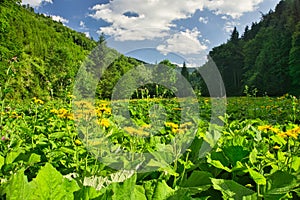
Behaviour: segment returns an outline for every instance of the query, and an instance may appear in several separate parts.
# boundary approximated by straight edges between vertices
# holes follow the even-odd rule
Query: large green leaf
[[[16,174],[12,175],[12,176],[7,185],[4,191],[5,191],[6,195],[6,198],[12,200],[17,200],[21,199],[23,200],[30,199],[30,195],[31,193],[29,189],[30,189],[30,187],[28,183],[27,178],[24,174],[24,169],[20,169]]]
[[[247,188],[239,184],[232,180],[216,179],[211,179],[214,189],[217,190],[221,191],[222,195],[223,195],[223,199],[227,199],[242,200],[246,199],[253,200],[257,199],[256,193],[254,191]]]
[[[212,160],[209,154],[208,154],[207,158],[207,162],[215,167],[219,169],[222,169],[228,172],[231,172],[231,169],[225,166],[218,160]]]
[[[167,184],[164,180],[160,182],[158,182],[153,195],[152,200],[164,200],[171,196],[174,192],[174,190],[167,185]]]
[[[148,163],[147,166],[147,167],[151,167],[155,169],[155,168],[159,167],[159,169],[157,170],[167,172],[169,174],[174,176],[178,176],[178,173],[173,169],[171,165],[170,165],[164,161],[163,160],[159,161],[151,159]]]
[[[258,151],[255,147],[251,152],[249,156],[249,159],[252,164],[256,163],[257,159]]]
[[[74,199],[77,200],[87,200],[96,198],[100,196],[101,194],[101,192],[96,190],[94,187],[87,186],[83,186],[79,191],[74,192]]]
[[[141,186],[136,185],[136,182],[137,176],[135,173],[133,176],[126,180],[122,183],[113,183],[108,187],[111,188],[113,193],[112,200],[128,199],[129,200],[144,200],[148,199],[146,197],[144,188]]]
[[[300,168],[300,157],[296,157],[294,156],[293,158],[292,169],[297,172]]]
[[[154,192],[154,191],[156,187],[157,181],[158,180],[154,179],[152,180],[151,180],[143,182],[143,187],[144,185],[145,192],[147,199],[152,199]]]
[[[266,185],[266,179],[263,175],[256,171],[252,169],[248,166],[247,165],[248,169],[248,172],[249,170],[250,175],[252,178],[256,183],[256,184],[261,185]]]
[[[139,185],[135,185],[133,193],[134,196],[133,199],[138,200],[147,200],[146,196],[145,195],[145,190],[143,186]]]
[[[41,156],[37,154],[33,153],[32,153],[29,158],[28,163],[28,165],[32,165],[41,161]]]
[[[281,171],[276,171],[276,172],[270,175],[267,180],[268,184],[268,189],[265,195],[265,197],[270,199],[275,196],[282,195],[284,195],[299,187],[300,186],[300,182],[296,179],[298,178],[292,175],[287,172]]]
[[[20,154],[24,152],[24,151],[20,149],[16,151],[12,151],[8,153],[5,159],[5,163],[8,164],[14,163],[13,162]]]
[[[32,192],[33,199],[73,199],[73,192],[79,190],[79,186],[77,184],[74,180],[70,181],[63,177],[51,164],[47,163],[46,164],[46,165],[40,169],[37,176],[30,184],[32,188]]]
[[[240,146],[227,146],[223,148],[223,151],[225,155],[233,165],[235,165],[237,161],[241,161],[247,157],[249,155],[249,151],[245,150],[244,147]]]
[[[210,178],[212,178],[213,177],[211,173],[204,171],[193,171],[193,172],[188,179],[186,179],[182,182],[181,187],[186,188],[188,189],[191,194],[196,194],[206,190],[210,188],[212,184]]]
[[[173,195],[166,199],[169,200],[193,200],[193,199],[190,194],[188,189],[186,188],[182,188],[178,190],[173,194]]]

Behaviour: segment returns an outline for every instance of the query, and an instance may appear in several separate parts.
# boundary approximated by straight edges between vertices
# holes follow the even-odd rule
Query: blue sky
[[[34,7],[36,12],[51,16],[55,20],[60,21],[65,25],[77,31],[85,33],[89,37],[97,39],[102,31],[107,37],[107,41],[109,46],[114,48],[125,55],[132,56],[150,63],[159,62],[164,59],[168,59],[180,65],[185,61],[188,67],[199,66],[205,62],[207,53],[214,47],[227,41],[234,26],[236,25],[241,35],[246,25],[251,26],[251,22],[260,21],[261,13],[267,13],[270,9],[274,9],[279,0],[247,0],[243,1],[239,0],[23,0],[23,4],[29,4]]]

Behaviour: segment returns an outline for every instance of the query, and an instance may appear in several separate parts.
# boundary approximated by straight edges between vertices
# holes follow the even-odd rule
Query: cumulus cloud
[[[208,22],[208,17],[200,17],[199,20],[201,23],[207,24]]]
[[[25,5],[29,4],[31,7],[37,8],[37,7],[41,6],[41,4],[45,2],[46,3],[51,3],[52,5],[53,1],[51,0],[22,0],[22,4]]]
[[[186,19],[190,17],[198,10],[202,10],[205,8],[212,11],[218,15],[220,14],[229,16],[234,19],[238,18],[246,12],[254,11],[263,0],[249,0],[245,1],[235,0],[184,0],[186,1],[178,0],[146,0],[142,2],[139,0],[115,0],[105,4],[98,4],[91,8],[92,12],[91,17],[97,19],[101,19],[112,25],[105,27],[101,27],[98,33],[104,33],[114,37],[117,41],[154,39],[166,36],[170,33],[167,32],[173,27],[176,26],[174,22],[181,19]],[[204,23],[208,23],[207,18],[201,18],[199,20]],[[129,15],[125,13],[134,13],[134,15]]]
[[[254,11],[256,8],[257,10],[258,5],[264,1],[262,0],[249,0],[245,1],[235,0],[207,0],[205,4],[205,7],[210,10],[212,10],[216,13],[214,14],[224,14],[230,16],[235,19],[241,17],[244,13]]]
[[[60,16],[54,15],[50,15],[51,18],[55,21],[62,22],[64,24],[69,22],[70,21]]]
[[[186,55],[195,54],[201,53],[207,49],[206,45],[200,43],[199,38],[201,35],[200,31],[196,28],[192,29],[194,30],[187,30],[179,32],[174,34],[169,38],[162,44],[158,46],[157,45],[157,50],[164,54],[165,55],[169,53],[178,53],[182,55]]]
[[[101,27],[99,31],[112,36],[117,40],[121,41],[128,40],[137,40],[154,39],[158,37],[162,37],[167,36],[170,29],[175,26],[174,20],[185,19],[193,15],[197,9],[202,10],[204,5],[204,1],[188,0],[184,1],[164,0],[149,0],[141,2],[140,0],[114,0],[107,4],[101,4],[95,5],[92,9],[94,13],[90,15],[92,17],[96,19],[101,19],[112,24],[106,27]],[[126,13],[137,13],[134,17],[126,15]]]

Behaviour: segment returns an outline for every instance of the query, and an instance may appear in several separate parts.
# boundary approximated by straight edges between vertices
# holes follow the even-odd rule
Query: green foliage
[[[200,155],[201,146],[206,139],[203,135],[208,130],[211,110],[208,98],[198,98],[202,119],[198,124],[198,131],[193,142],[187,151],[173,162],[169,159],[173,151],[169,141],[179,134],[188,134],[188,129],[183,128],[190,125],[180,123],[180,115],[177,99],[131,99],[128,108],[131,114],[131,118],[138,127],[122,128],[113,121],[119,116],[112,115],[110,106],[112,102],[102,101],[96,102],[96,111],[100,125],[103,119],[107,119],[109,123],[102,128],[115,143],[122,146],[124,151],[150,152],[153,157],[147,165],[158,168],[156,171],[136,174],[132,171],[122,171],[118,172],[102,164],[84,145],[84,141],[79,138],[71,113],[70,101],[72,97],[66,98],[64,102],[56,101],[45,103],[39,99],[34,99],[30,102],[19,104],[5,104],[1,112],[2,123],[1,128],[2,137],[0,143],[0,168],[1,182],[0,191],[1,197],[9,199],[45,199],[49,198],[56,199],[148,199],[248,199],[280,199],[298,198],[300,158],[299,147],[300,127],[292,122],[299,119],[297,112],[295,118],[289,116],[295,106],[295,110],[299,110],[299,100],[289,96],[285,96],[277,99],[268,97],[260,98],[229,98],[228,103],[228,115],[220,118],[225,121],[221,137],[213,148],[204,155]],[[167,124],[163,124],[158,133],[150,137],[138,137],[139,134],[152,133],[150,124],[152,117],[148,114],[154,104],[159,104],[165,108]],[[83,118],[89,121],[93,120],[89,111],[85,112],[84,107],[91,108],[88,102],[81,102]],[[126,167],[135,166],[135,162],[129,162]],[[157,153],[157,148],[165,148]],[[118,100],[114,106],[120,105]],[[264,120],[258,120],[259,115]],[[181,103],[185,100],[180,98]]]
[[[255,197],[255,192],[239,184],[234,181],[230,180],[216,179],[212,179],[212,181],[214,189],[221,191],[223,196],[223,199],[234,199],[238,200],[247,199],[257,199],[256,195]]]
[[[7,98],[22,99],[27,98],[31,98],[35,96],[44,97],[56,97],[65,96],[70,89],[74,78],[81,63],[92,49],[96,46],[96,42],[89,39],[82,33],[78,33],[64,26],[61,23],[53,21],[50,17],[36,14],[29,9],[21,6],[12,1],[5,1],[0,3],[0,80],[0,86],[9,80],[11,86]],[[4,73],[8,68],[12,69],[11,78]]]
[[[214,48],[209,54],[215,62],[221,73],[224,81],[227,94],[229,96],[243,95],[243,89],[246,84],[252,89],[257,88],[260,96],[264,95],[277,96],[289,93],[299,95],[298,66],[299,45],[297,39],[299,31],[297,25],[300,19],[299,16],[300,5],[298,0],[289,0],[285,1],[281,1],[277,6],[275,10],[263,15],[260,23],[252,23],[251,30],[247,25],[241,39],[236,28],[233,31],[230,39],[226,43]]]
[[[296,95],[300,95],[300,87],[299,80],[298,80],[300,76],[300,57],[299,59],[300,51],[300,23],[298,23],[297,27],[296,25],[296,30],[293,34],[292,47],[290,51],[289,64],[289,73],[292,78],[292,85],[291,92]]]
[[[257,91],[276,95],[289,89],[279,84],[287,83],[297,70],[298,36],[298,28],[295,24],[300,18],[299,1],[288,0],[280,2],[275,11],[263,16],[261,23],[255,24],[240,38],[236,28],[228,43],[214,49],[211,54],[215,59],[231,95],[238,95],[247,83],[252,85],[246,90],[247,98],[228,98],[227,115],[218,117],[224,122],[224,127],[217,127],[221,135],[220,140],[212,142],[206,135],[211,127],[210,121],[212,108],[209,98],[172,98],[176,89],[163,87],[164,83],[179,83],[175,65],[166,60],[157,65],[151,66],[151,74],[147,69],[145,63],[121,55],[106,46],[105,39],[102,35],[97,43],[42,15],[38,16],[28,7],[19,6],[19,2],[6,0],[0,2],[0,75],[1,79],[0,92],[0,194],[2,199],[114,199],[150,200],[177,199],[189,200],[198,199],[299,199],[300,139],[300,99],[290,95],[274,98],[267,97],[255,98]],[[87,96],[98,82],[85,82],[90,75],[95,79],[101,77],[97,90],[98,98],[110,98],[115,86],[120,81],[125,92],[137,83],[136,77],[141,73],[151,78],[160,79],[168,74],[162,85],[145,84],[132,94],[132,98],[121,101],[97,101],[93,104],[87,101],[77,101],[80,113],[72,113],[72,100],[80,96],[66,95],[72,86],[74,77],[84,58],[85,62],[77,80],[84,89],[83,97]],[[110,154],[117,149],[111,148],[102,137],[96,134],[94,142],[93,130],[81,128],[86,124],[96,121],[104,134],[105,138],[111,140],[115,146],[125,152],[150,153],[151,157],[147,165],[158,170],[138,174],[131,170],[125,170],[117,172],[99,161],[99,146],[103,154]],[[184,140],[191,134],[193,127],[189,122],[193,122],[197,129],[195,137],[186,152],[182,152],[181,144],[169,142],[175,139]],[[195,120],[196,116],[191,113],[196,107],[189,107],[189,112],[183,117],[181,105],[192,101],[197,103],[201,120]],[[203,83],[196,83],[200,75],[195,71],[189,78],[193,86],[204,92]],[[138,168],[139,157],[132,157],[132,161],[123,162],[124,169]],[[129,112],[130,120],[114,112],[125,105]],[[204,144],[214,144],[206,154],[201,151]],[[51,101],[43,101],[49,98],[63,96],[63,98]],[[11,98],[26,99],[20,102],[6,100]],[[114,156],[106,158],[113,163],[118,159]],[[27,99],[33,96],[43,96],[43,100],[37,98]],[[96,147],[96,151],[90,150],[92,145]],[[82,121],[73,121],[81,116]],[[125,83],[119,80],[126,77]]]

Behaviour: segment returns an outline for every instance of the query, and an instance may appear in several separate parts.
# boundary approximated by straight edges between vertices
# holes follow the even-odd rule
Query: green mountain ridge
[[[116,58],[112,64],[110,60],[102,61],[110,65],[109,70],[102,75],[97,93],[101,98],[109,98],[118,79],[135,66],[147,63],[124,56],[106,46],[104,36],[101,36],[98,42],[88,38],[83,34],[70,29],[59,22],[54,21],[48,16],[34,13],[32,8],[20,5],[20,1],[12,0],[0,0],[0,84],[1,90],[0,99],[23,99],[35,97],[46,99],[65,96],[71,94],[77,72],[84,62],[89,62],[94,65],[103,58],[99,56],[98,61],[88,56],[98,45],[105,49],[106,58]],[[251,90],[258,89],[258,95],[266,95],[277,96],[287,93],[300,95],[300,83],[298,79],[300,75],[300,0],[282,0],[276,7],[275,11],[271,11],[267,14],[263,15],[261,21],[257,23],[253,23],[251,27],[246,27],[244,32],[241,36],[235,28],[230,38],[226,43],[212,49],[209,54],[216,64],[223,78],[228,96],[242,96],[246,84]],[[188,68],[189,75],[185,75],[195,90],[201,90],[202,95],[209,96],[208,91],[198,72],[194,69]],[[173,65],[169,61],[162,61],[161,64]],[[182,68],[175,69],[180,72]]]
[[[19,2],[8,0],[0,0],[0,84],[4,92],[1,97],[20,99],[29,98],[36,96],[40,96],[47,97],[54,96],[58,97],[64,95],[71,85],[72,80],[76,74],[79,67],[88,54],[98,43],[86,37],[83,33],[79,33],[64,26],[62,23],[54,21],[49,17],[39,14],[34,13],[32,8],[25,6],[21,6]]]
[[[283,0],[276,6],[275,11],[271,11],[267,14],[263,15],[260,23],[253,23],[251,27],[246,27],[244,33],[240,36],[236,28],[232,33],[231,38],[225,43],[212,49],[209,54],[214,61],[221,72],[228,96],[241,96],[246,85],[252,90],[257,90],[259,95],[263,95],[278,96],[287,93],[291,93],[295,95],[300,95],[300,5],[300,0]]]

